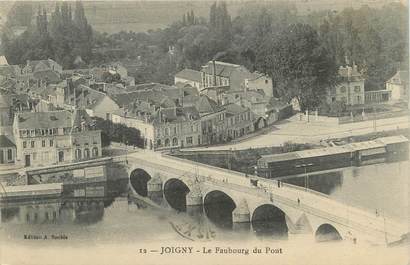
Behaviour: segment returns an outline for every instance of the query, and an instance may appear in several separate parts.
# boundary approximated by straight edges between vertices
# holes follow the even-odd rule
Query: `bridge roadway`
[[[232,190],[247,195],[264,199],[269,202],[285,207],[294,209],[309,216],[313,216],[320,220],[319,223],[328,223],[337,228],[344,239],[350,236],[352,240],[360,237],[373,244],[386,244],[400,239],[404,234],[408,232],[408,228],[404,221],[395,220],[386,216],[378,215],[374,212],[370,212],[359,208],[347,205],[329,198],[327,195],[308,189],[284,183],[279,188],[277,181],[253,176],[247,176],[241,173],[169,156],[159,153],[148,151],[141,151],[126,155],[127,163],[131,164],[131,168],[142,167],[153,167],[165,172],[193,177],[206,185],[220,187],[225,190]],[[257,187],[251,183],[250,179],[257,180]]]

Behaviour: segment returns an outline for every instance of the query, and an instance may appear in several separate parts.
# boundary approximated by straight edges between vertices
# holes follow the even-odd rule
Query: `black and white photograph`
[[[410,265],[410,173],[409,13],[408,0],[62,0],[48,1],[0,0],[0,264],[9,265],[287,265]]]

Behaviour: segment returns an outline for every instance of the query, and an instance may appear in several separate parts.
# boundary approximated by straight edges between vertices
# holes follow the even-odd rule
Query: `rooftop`
[[[384,137],[376,139],[376,141],[380,142],[386,145],[391,144],[402,143],[409,142],[409,141],[406,137],[402,135],[400,135],[396,136]]]
[[[190,69],[183,69],[182,71],[178,72],[175,76],[175,77],[184,79],[197,82],[201,82],[201,72],[199,71],[194,70]]]
[[[401,71],[397,71],[397,73],[387,81],[388,83],[397,84],[399,85],[409,83],[409,75],[408,71],[400,70]]]
[[[225,107],[227,113],[233,114],[237,114],[242,113],[247,111],[248,109],[241,106],[237,104],[232,103],[230,104],[225,105],[222,107]]]
[[[4,135],[0,135],[0,147],[6,148],[9,147],[16,147],[15,145],[8,136]]]
[[[70,111],[53,111],[51,112],[23,112],[17,114],[18,125],[19,129],[25,129],[46,128],[64,128],[72,126],[72,117]]]

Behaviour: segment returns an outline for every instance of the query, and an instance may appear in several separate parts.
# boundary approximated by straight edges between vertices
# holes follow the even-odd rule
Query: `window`
[[[161,146],[162,142],[161,144],[161,139],[158,139],[157,142],[157,146]]]
[[[33,141],[31,141],[31,148],[34,148],[35,146],[35,142]]]
[[[178,139],[177,138],[173,138],[172,143],[173,146],[177,146],[178,144]]]
[[[165,146],[169,146],[170,145],[170,141],[167,137],[167,139],[165,139]]]
[[[186,140],[187,144],[192,144],[193,142],[193,138],[191,137],[187,137]]]
[[[42,147],[45,147],[45,142],[47,141],[43,140],[42,141]]]
[[[177,128],[175,126],[173,129],[173,134],[176,135],[177,133]]]
[[[355,92],[360,92],[361,91],[361,87],[359,86],[355,86],[354,89]]]
[[[90,158],[90,151],[87,147],[85,150],[84,148],[84,158]]]
[[[80,149],[76,149],[75,154],[75,156],[76,160],[80,160],[82,158],[82,154]]]
[[[50,140],[49,143],[50,147],[53,147],[53,140]]]
[[[23,141],[23,148],[27,148],[27,142],[25,141]]]
[[[97,147],[93,147],[92,150],[92,156],[94,157],[98,157],[98,152],[99,154],[98,149]]]
[[[265,79],[265,84],[268,84],[268,79]]]
[[[345,93],[346,92],[346,88],[347,87],[344,86],[340,87],[340,91],[341,93]]]
[[[7,154],[7,158],[9,161],[13,160],[12,149],[8,149]]]

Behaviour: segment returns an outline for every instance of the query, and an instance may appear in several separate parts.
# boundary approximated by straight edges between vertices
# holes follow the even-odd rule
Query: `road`
[[[358,135],[362,135],[374,132],[389,131],[398,129],[409,128],[409,117],[401,117],[376,120],[376,130],[374,129],[374,120],[346,124],[336,125],[338,124],[331,125],[319,122],[312,122],[308,123],[304,121],[298,121],[296,117],[294,116],[277,124],[268,132],[261,135],[257,135],[237,143],[206,147],[187,148],[183,150],[222,150],[237,149],[235,150],[263,147],[278,146],[282,145],[286,142],[291,141],[297,143],[318,143],[322,140],[326,140],[332,138],[340,138]]]

